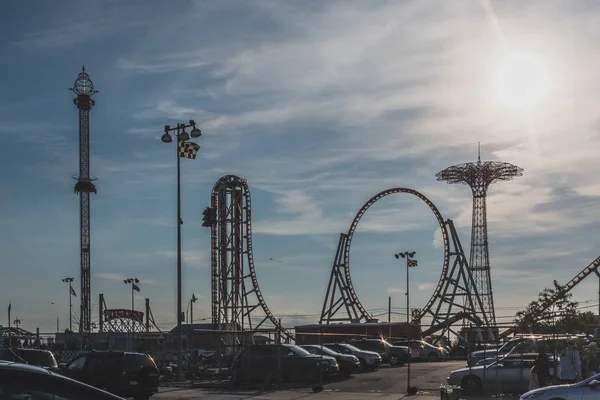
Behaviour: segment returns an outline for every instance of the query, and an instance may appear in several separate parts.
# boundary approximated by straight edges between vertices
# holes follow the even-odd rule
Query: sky
[[[469,249],[472,204],[469,187],[436,182],[435,174],[450,165],[477,160],[477,142],[481,142],[481,159],[510,162],[524,168],[524,176],[490,187],[487,206],[492,277],[498,319],[507,321],[555,279],[564,284],[598,256],[600,219],[600,167],[596,155],[600,144],[599,3],[592,1],[356,1],[346,0],[266,1],[74,1],[47,1],[4,2],[0,16],[0,182],[0,306],[20,319],[22,328],[50,333],[68,327],[68,287],[60,279],[75,276],[74,288],[79,296],[79,198],[72,190],[78,169],[78,115],[70,90],[84,63],[98,91],[91,115],[91,174],[98,178],[91,204],[92,312],[96,319],[99,293],[104,294],[108,308],[130,308],[131,297],[123,278],[138,277],[142,283],[134,301],[138,310],[149,297],[154,318],[162,330],[175,325],[176,273],[176,163],[174,145],[160,142],[164,125],[195,120],[203,132],[196,160],[182,159],[183,305],[195,292],[194,321],[210,318],[210,230],[201,226],[203,208],[209,205],[212,186],[224,174],[236,174],[247,180],[252,194],[253,251],[260,288],[272,312],[288,326],[318,321],[340,232],[346,232],[356,212],[372,195],[394,186],[416,189],[434,202],[444,217],[455,221],[464,249]],[[408,195],[392,195],[376,203],[362,218],[352,243],[350,267],[355,288],[364,306],[375,315],[384,314],[391,295],[395,321],[404,318],[406,271],[392,255],[397,251],[416,250],[419,267],[411,271],[411,306],[424,306],[440,278],[442,254],[434,216],[420,200]],[[598,284],[592,276],[575,288],[573,297],[595,313],[598,302]],[[3,310],[0,325],[8,322]],[[78,314],[79,297],[73,299]]]

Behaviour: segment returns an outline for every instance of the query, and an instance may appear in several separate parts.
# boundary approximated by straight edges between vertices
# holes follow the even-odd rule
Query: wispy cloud
[[[122,281],[126,279],[130,278],[130,276],[117,273],[103,272],[99,272],[101,273],[94,273],[93,276],[103,279],[107,280],[116,281]],[[139,277],[137,277],[140,281],[141,284],[154,285],[158,284],[155,280],[147,278]]]
[[[186,266],[194,268],[207,269],[210,267],[210,253],[207,251],[182,251],[182,259]],[[166,258],[175,259],[177,253],[173,251],[155,251],[156,255],[160,257]]]

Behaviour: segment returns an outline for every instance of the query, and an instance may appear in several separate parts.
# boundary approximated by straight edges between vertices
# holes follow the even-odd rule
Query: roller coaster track
[[[293,334],[284,328],[268,307],[260,289],[254,263],[252,248],[251,202],[250,190],[245,179],[232,175],[226,175],[219,179],[214,185],[211,197],[212,212],[216,217],[214,221],[210,221],[211,233],[212,303],[212,320],[215,328],[228,324],[229,329],[259,331],[265,322],[270,322],[275,330],[287,339],[294,339]],[[262,308],[263,317],[257,324],[253,319],[252,312]],[[247,260],[247,272],[243,269]],[[249,301],[255,296],[256,302]]]
[[[371,198],[363,205],[354,218],[347,233],[341,233],[320,319],[320,323],[329,323],[338,321],[357,322],[367,322],[373,320],[361,303],[353,286],[350,270],[350,250],[353,236],[361,219],[368,209],[380,199],[393,194],[410,194],[422,200],[432,211],[440,227],[442,235],[444,251],[440,279],[431,297],[424,308],[413,313],[413,321],[417,322],[427,315],[433,317],[432,326],[441,326],[442,322],[457,315],[469,315],[474,319],[483,323],[476,315],[483,315],[486,322],[481,300],[477,293],[472,292],[473,277],[467,267],[467,262],[454,227],[450,220],[445,221],[436,206],[424,194],[412,189],[399,187],[382,191]],[[347,315],[336,316],[344,306]],[[463,298],[462,304],[456,302],[457,295]],[[446,312],[442,311],[442,303],[447,306]],[[455,260],[451,269],[451,257]],[[452,239],[453,251],[451,251],[451,240]]]
[[[538,315],[542,315],[546,311],[553,306],[553,304],[569,292],[588,276],[594,272],[598,275],[598,269],[600,266],[600,257],[598,257],[566,284],[556,291],[554,295],[550,297],[545,301],[541,303],[534,313]],[[500,334],[500,337],[506,337],[517,331],[517,327],[512,327]]]

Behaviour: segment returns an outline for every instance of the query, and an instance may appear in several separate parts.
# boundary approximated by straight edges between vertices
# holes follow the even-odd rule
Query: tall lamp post
[[[162,142],[166,143],[170,143],[174,140],[170,134],[172,131],[177,140],[176,152],[177,164],[177,220],[176,224],[177,228],[177,314],[178,348],[177,379],[180,380],[182,376],[182,362],[183,344],[182,321],[182,285],[181,262],[182,255],[181,244],[181,226],[182,222],[181,213],[181,200],[180,157],[194,159],[200,147],[198,144],[187,141],[191,138],[199,138],[202,134],[201,130],[197,128],[194,120],[190,120],[189,124],[179,123],[172,128],[168,125],[165,126],[164,133],[161,138]],[[192,131],[188,134],[185,129],[192,127]]]
[[[406,320],[408,324],[410,321],[410,308],[409,303],[410,299],[409,294],[409,271],[410,267],[415,267],[418,265],[417,260],[413,259],[417,252],[412,251],[410,252],[406,252],[394,254],[396,259],[402,258],[406,258],[407,262],[406,264],[407,268],[406,291]]]
[[[72,296],[76,296],[76,294],[73,288],[72,287],[72,283],[75,279],[72,277],[62,278],[62,282],[70,284],[69,285],[69,331],[72,332]]]
[[[408,329],[408,325],[410,322],[410,306],[409,299],[410,301],[409,292],[409,268],[418,266],[417,260],[413,258],[416,254],[416,251],[405,252],[393,254],[396,259],[405,258],[407,259],[406,266],[407,275],[406,282],[406,320],[407,324],[406,328]],[[417,391],[415,387],[411,387],[410,379],[411,371],[410,373],[411,362],[410,364],[410,357],[407,366],[407,393],[410,395],[414,395]]]
[[[197,298],[194,293],[188,303],[188,309],[190,310],[189,319],[189,323],[192,324],[193,324],[193,302],[194,304],[197,300]]]
[[[124,283],[127,284],[131,284],[131,303],[132,317],[133,315],[133,311],[135,311],[134,306],[134,291],[140,292],[140,287],[136,284],[139,284],[139,279],[137,278],[126,278],[128,279],[124,279]],[[135,351],[135,322],[136,321],[132,320],[132,345]]]

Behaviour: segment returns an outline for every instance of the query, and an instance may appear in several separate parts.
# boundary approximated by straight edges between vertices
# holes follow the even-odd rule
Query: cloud
[[[185,265],[185,266],[189,267],[202,269],[209,268],[210,264],[210,252],[206,251],[182,251],[182,259]],[[154,253],[160,257],[171,259],[175,260],[177,253],[174,251],[157,251]]]
[[[421,291],[427,291],[432,289],[436,287],[437,285],[438,284],[430,283],[423,283],[418,286],[418,290]]]
[[[405,288],[389,287],[387,290],[388,295],[397,294],[404,294],[406,293],[406,289]]]
[[[94,273],[93,276],[103,279],[107,280],[120,281],[130,278],[130,276],[120,274],[116,273],[105,273],[101,272],[99,273]],[[141,284],[150,285],[156,285],[157,283],[155,280],[146,278],[142,278],[138,277],[138,280],[139,278]]]

